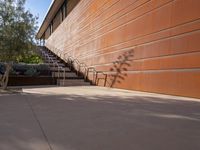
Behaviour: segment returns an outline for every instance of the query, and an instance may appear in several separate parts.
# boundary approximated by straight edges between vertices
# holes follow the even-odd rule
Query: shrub
[[[32,54],[24,57],[20,57],[18,58],[18,62],[29,64],[38,64],[43,63],[43,60],[40,55],[36,54]]]
[[[14,76],[18,75],[33,76],[43,75],[47,76],[45,75],[50,75],[51,73],[49,66],[46,64],[31,64],[19,63],[17,64],[13,64],[12,68],[10,72],[10,75],[14,75]],[[4,63],[0,63],[0,71],[1,69],[3,73],[5,71],[5,67]]]
[[[31,67],[30,69],[29,67],[29,69],[25,71],[24,75],[31,76],[31,77],[34,76],[38,76],[40,74],[36,69]]]

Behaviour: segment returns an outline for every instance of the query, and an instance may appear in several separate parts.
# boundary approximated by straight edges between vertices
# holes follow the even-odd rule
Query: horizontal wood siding
[[[93,66],[98,70],[107,72],[109,75],[107,86],[126,89],[153,92],[200,98],[200,0],[81,0],[68,16],[48,39],[46,44],[48,48],[55,47],[60,49],[64,56],[64,52],[76,58],[88,66]],[[120,74],[116,76],[115,72],[120,70]],[[103,81],[98,81],[99,85],[103,85]]]

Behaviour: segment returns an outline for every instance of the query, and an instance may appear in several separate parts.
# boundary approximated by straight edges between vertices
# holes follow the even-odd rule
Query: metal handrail
[[[76,58],[76,59],[71,56],[68,56],[68,60],[71,59],[73,64],[75,62],[79,67],[77,70],[77,72],[80,72],[80,68],[83,67],[84,67],[85,72],[83,73],[84,75],[84,79],[87,80],[89,75],[89,72],[92,72],[93,74],[93,81],[92,79],[93,84],[98,84],[98,76],[99,74],[103,74],[105,77],[104,86],[106,86],[107,79],[108,75],[102,71],[98,71],[93,67],[87,67],[86,64],[82,63]],[[64,54],[64,56],[67,55],[69,54]],[[70,64],[71,66],[72,68],[72,64]]]
[[[69,56],[66,52],[64,55],[64,61],[67,61],[70,66],[70,70],[72,70],[73,64],[73,63],[77,63],[76,64],[74,67],[76,67],[76,65],[79,67],[77,68],[76,68],[76,72],[78,76],[79,74],[80,71],[81,73],[81,68],[85,67],[84,68],[85,73],[84,71],[84,73],[82,72],[84,75],[85,76],[87,69],[87,68],[86,64],[82,63],[77,59],[76,59],[71,56]],[[67,59],[65,59],[66,57],[66,55],[68,55]],[[85,80],[85,77],[84,78]]]
[[[64,53],[64,58],[62,58],[61,57],[62,54],[63,56],[63,51],[61,51],[58,49],[51,46],[49,46],[47,47],[51,47],[53,53],[60,57],[61,59],[68,63],[71,71],[73,67],[75,67],[77,75],[79,75],[80,72],[82,72],[84,76],[85,81],[88,80],[89,76],[88,78],[90,72],[94,73],[93,74],[93,78],[92,83],[94,84],[98,84],[99,80],[100,79],[104,79],[104,86],[106,86],[108,74],[107,74],[102,71],[98,71],[94,68],[96,67],[86,67],[88,66],[84,63],[81,63],[78,59],[73,57],[69,55],[68,54],[69,53]],[[105,76],[104,78],[98,78],[98,75],[101,74]],[[84,72],[81,71],[81,68],[84,68]],[[67,54],[67,58],[66,57]],[[65,72],[65,69],[64,70]]]
[[[103,74],[105,76],[104,81],[104,86],[106,86],[107,80],[108,75],[102,71],[98,71],[93,67],[89,67],[87,71],[87,73],[86,77],[88,77],[90,71],[91,72],[93,73],[93,80],[94,84],[98,84],[97,80],[98,82],[99,80],[98,75],[101,74]],[[102,77],[101,79],[103,79]]]
[[[54,60],[50,57],[49,57],[48,53],[47,55],[44,51],[42,51],[42,55],[44,56],[47,61],[48,59],[48,64],[49,62],[52,63],[54,68],[56,68],[57,66],[58,72],[58,78],[60,78],[61,74],[60,74],[63,70],[64,76],[63,77],[65,82],[66,76],[65,75],[66,71],[63,67],[59,66],[58,62],[52,61]],[[55,75],[51,76],[54,77],[54,76]]]

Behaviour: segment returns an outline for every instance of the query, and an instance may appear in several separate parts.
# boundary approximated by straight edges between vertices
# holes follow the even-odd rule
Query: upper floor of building
[[[39,30],[36,36],[36,38],[41,39],[48,39],[51,35],[56,29],[64,20],[74,8],[79,2],[81,0],[54,0],[49,8],[49,9],[47,13]]]

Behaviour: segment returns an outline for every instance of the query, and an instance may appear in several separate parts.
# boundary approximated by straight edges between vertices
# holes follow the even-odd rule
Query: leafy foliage
[[[34,54],[23,56],[25,57],[19,57],[17,58],[17,62],[25,63],[30,64],[38,64],[43,63],[43,60],[41,56],[37,54],[33,53]]]
[[[0,61],[7,61],[5,62],[12,61],[13,61],[17,62],[19,57],[24,57],[30,53],[32,49],[36,48],[35,47],[34,43],[34,39],[37,27],[36,25],[37,21],[37,18],[32,15],[29,11],[25,10],[24,5],[26,1],[27,0],[0,0]]]
[[[20,63],[17,63],[13,64],[11,69],[10,71],[10,75],[13,76],[51,76],[51,72],[49,67],[48,64],[32,64]],[[6,68],[5,63],[0,63],[0,71],[5,72]]]
[[[39,71],[38,73],[37,70],[34,68],[29,68],[24,74],[28,76],[35,76],[39,75]]]

